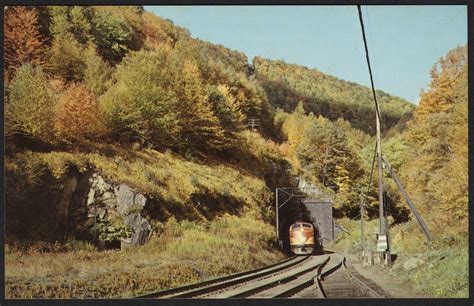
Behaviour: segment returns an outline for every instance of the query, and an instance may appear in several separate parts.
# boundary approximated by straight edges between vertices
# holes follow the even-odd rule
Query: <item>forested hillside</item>
[[[7,7],[4,21],[5,155],[6,241],[6,297],[104,297],[131,296],[257,267],[276,261],[284,256],[275,243],[274,230],[273,192],[276,187],[295,186],[298,175],[333,198],[335,217],[357,220],[361,201],[366,202],[369,220],[378,216],[377,187],[368,181],[375,143],[373,102],[370,89],[300,66],[256,57],[250,66],[246,54],[193,38],[188,31],[137,6],[53,6],[49,7]],[[432,82],[417,107],[399,98],[377,91],[382,110],[383,152],[390,160],[436,235],[438,244],[424,244],[425,248],[461,245],[467,234],[467,56],[465,47],[452,50],[432,71]],[[421,238],[395,185],[386,177],[387,210],[400,248],[412,251]],[[147,244],[123,251],[107,250],[106,243],[123,242],[136,230],[128,222],[132,219],[148,230]],[[125,190],[142,199],[142,207],[131,207],[124,216],[120,215],[116,198]],[[251,130],[247,124],[249,119],[259,119],[259,127]],[[358,242],[350,241],[350,247],[356,250]],[[67,290],[72,283],[76,291]]]
[[[467,234],[468,180],[468,118],[467,47],[459,47],[452,50],[435,65],[431,72],[431,82],[429,88],[421,94],[421,99],[412,121],[409,122],[407,131],[404,133],[406,154],[402,162],[401,170],[408,189],[421,208],[432,221],[432,227],[450,237],[448,232],[459,233]]]
[[[257,56],[253,61],[256,77],[264,88],[271,104],[288,112],[292,112],[301,100],[307,112],[312,112],[316,115],[321,115],[331,120],[341,118],[351,122],[352,126],[367,133],[374,134],[375,130],[371,120],[366,120],[375,116],[372,93],[370,89],[355,83],[345,81],[323,73],[315,69],[309,69],[303,66],[265,59]],[[388,129],[398,123],[401,117],[409,115],[415,106],[400,98],[392,96],[377,89],[377,96],[384,118],[384,127]]]
[[[275,143],[263,137],[274,132],[272,112],[264,91],[255,79],[248,77],[247,59],[244,54],[192,38],[188,31],[138,7],[8,7],[5,13],[5,159],[6,195],[7,297],[97,297],[128,296],[196,281],[205,278],[249,269],[279,260],[284,255],[275,249],[272,226],[273,213],[267,204],[272,201],[272,191],[276,186],[289,184],[288,165]],[[145,246],[126,253],[106,251],[106,258],[94,249],[128,238],[136,229],[152,238]],[[145,207],[131,207],[127,215],[122,217],[116,203],[121,190],[130,190],[146,201]],[[261,119],[260,133],[246,130],[248,117]],[[102,182],[92,198],[87,188],[93,180]],[[29,256],[32,267],[17,269],[23,256]],[[208,254],[228,254],[228,260]],[[64,283],[73,284],[76,291],[72,293]],[[75,255],[76,251],[88,253],[85,258]],[[78,276],[78,267],[86,277]],[[31,279],[42,279],[33,285]]]
[[[468,119],[467,46],[454,48],[436,63],[431,71],[431,84],[421,93],[420,102],[405,130],[401,133],[397,132],[382,141],[383,154],[387,156],[413,201],[431,230],[434,238],[431,243],[427,243],[418,225],[413,218],[408,222],[396,224],[401,211],[394,210],[394,205],[406,207],[404,200],[394,185],[390,177],[385,177],[385,183],[389,184],[387,194],[389,219],[394,220],[391,227],[392,251],[398,254],[413,253],[422,254],[415,258],[405,257],[395,263],[392,273],[412,283],[418,289],[432,296],[443,297],[468,297],[468,291],[468,209]],[[354,236],[340,241],[346,248],[354,250],[360,246],[358,223],[346,220],[345,225],[353,229]],[[375,219],[369,225],[368,231],[376,231],[378,224]],[[415,265],[408,269],[405,261],[411,260]]]

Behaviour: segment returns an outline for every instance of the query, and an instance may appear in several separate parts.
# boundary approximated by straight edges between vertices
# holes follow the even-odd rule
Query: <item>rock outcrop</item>
[[[147,202],[147,198],[144,195],[137,192],[125,184],[120,184],[116,185],[106,182],[100,174],[94,172],[90,179],[90,189],[87,198],[88,217],[94,219],[92,227],[96,227],[97,233],[102,240],[121,240],[133,245],[140,245],[145,243],[150,237],[152,230],[150,223],[140,214]]]

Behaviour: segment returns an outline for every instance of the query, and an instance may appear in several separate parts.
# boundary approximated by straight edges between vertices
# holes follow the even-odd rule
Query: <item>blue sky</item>
[[[188,29],[194,37],[244,52],[250,60],[257,55],[271,59],[277,59],[314,68],[342,79],[369,86],[370,82],[366,65],[359,20],[356,6],[145,6],[146,9],[162,17],[170,19],[177,25]],[[467,6],[362,6],[363,15],[376,88],[417,103],[420,90],[428,86],[430,79],[429,72],[433,64],[453,48],[467,43]]]

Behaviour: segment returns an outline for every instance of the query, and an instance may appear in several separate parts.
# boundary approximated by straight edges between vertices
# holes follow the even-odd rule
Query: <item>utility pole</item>
[[[360,221],[361,239],[362,256],[364,256],[365,250],[365,245],[364,226],[364,213],[365,215],[364,207],[363,196],[361,192],[360,200],[361,198],[360,209],[360,216],[361,214]]]
[[[277,243],[279,243],[279,216],[278,211],[279,211],[278,194],[278,189],[277,187],[275,192],[276,198],[276,203],[275,207],[276,217],[276,235]]]
[[[381,144],[380,120],[379,115],[380,111],[377,104],[376,119],[376,138],[377,148],[378,170],[378,184],[379,206],[379,234],[385,234],[385,218],[384,210],[383,187],[383,167],[382,163]]]
[[[378,184],[379,206],[379,232],[381,236],[385,236],[388,243],[387,230],[388,225],[387,220],[385,214],[384,195],[383,176],[383,167],[381,145],[381,137],[380,124],[381,126],[380,117],[380,108],[378,104],[376,104],[376,113],[375,111],[376,119],[376,138],[377,148],[378,170]],[[391,256],[389,248],[387,242],[387,248],[385,252],[385,261],[387,265],[391,265]]]
[[[249,120],[248,118],[247,126],[253,130],[254,132],[255,130],[260,124],[260,119],[254,118],[250,118]]]

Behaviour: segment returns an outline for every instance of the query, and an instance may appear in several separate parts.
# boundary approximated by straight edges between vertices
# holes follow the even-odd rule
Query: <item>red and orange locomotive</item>
[[[307,254],[311,254],[314,249],[314,228],[312,224],[307,222],[302,222],[298,221],[291,225],[289,231],[289,237],[291,249],[292,252],[297,255]]]

